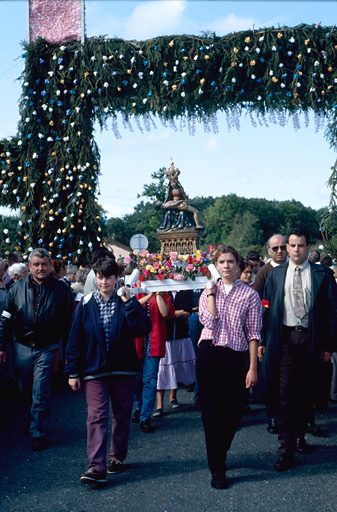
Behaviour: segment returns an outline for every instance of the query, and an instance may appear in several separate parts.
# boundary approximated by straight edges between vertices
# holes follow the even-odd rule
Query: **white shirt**
[[[284,303],[283,324],[287,326],[292,327],[299,325],[306,328],[308,327],[309,315],[309,310],[311,306],[312,298],[311,269],[307,259],[302,265],[297,265],[290,261],[287,270],[284,289]],[[300,319],[295,315],[294,310],[293,279],[294,281],[295,268],[299,266],[301,272],[303,296],[304,298],[305,315]]]
[[[224,284],[224,288],[226,293],[227,296],[231,290],[233,286],[233,283],[229,284]]]

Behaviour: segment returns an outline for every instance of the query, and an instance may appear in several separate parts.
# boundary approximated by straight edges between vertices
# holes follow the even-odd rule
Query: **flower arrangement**
[[[157,280],[172,279],[176,281],[181,281],[189,279],[194,281],[196,277],[210,277],[210,273],[208,269],[208,264],[211,263],[211,255],[198,249],[195,254],[191,255],[185,254],[179,254],[173,251],[166,257],[159,253],[150,253],[146,250],[140,251],[134,250],[133,256],[127,256],[124,260],[125,264],[135,258],[138,265],[138,269],[140,273],[139,278],[141,282],[153,280]]]

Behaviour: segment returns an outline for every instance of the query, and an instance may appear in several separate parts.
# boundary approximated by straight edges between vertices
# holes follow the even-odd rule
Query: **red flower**
[[[165,275],[163,274],[159,274],[156,276],[157,280],[161,280],[165,279]]]
[[[143,282],[144,280],[145,282],[146,278],[144,275],[140,275],[139,277],[139,281]]]

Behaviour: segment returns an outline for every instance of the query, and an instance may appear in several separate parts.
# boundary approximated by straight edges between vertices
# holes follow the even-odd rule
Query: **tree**
[[[247,199],[238,197],[234,194],[229,194],[229,195],[216,198],[213,205],[203,212],[203,218],[205,227],[203,236],[207,244],[224,242],[231,230],[234,217],[238,214],[243,214],[247,206]]]
[[[277,202],[277,209],[280,221],[280,229],[282,233],[287,234],[290,228],[295,227],[300,227],[305,228],[309,231],[311,238],[316,240],[320,235],[319,228],[320,218],[317,212],[310,207],[306,207],[300,202],[293,199],[291,200]]]
[[[234,247],[245,256],[247,252],[254,247],[258,249],[260,247],[263,240],[263,232],[260,226],[259,219],[254,215],[248,211],[247,211],[242,214],[236,214],[233,220],[231,232],[225,240],[225,243]]]
[[[145,203],[142,201],[135,207],[135,211],[133,214],[129,214],[124,217],[125,223],[125,230],[130,239],[132,235],[139,233],[144,234],[147,238],[149,242],[148,249],[152,252],[156,252],[160,250],[160,243],[155,230],[160,226],[160,213],[156,211],[151,203]]]
[[[137,194],[137,198],[146,197],[150,199],[154,202],[158,201],[163,202],[165,199],[167,191],[165,184],[166,174],[165,174],[167,168],[163,167],[156,171],[151,174],[151,178],[154,180],[158,180],[158,183],[152,183],[143,185],[143,190],[141,194]]]
[[[125,231],[125,222],[123,218],[112,218],[107,220],[106,225],[106,231],[108,236],[114,240],[115,240],[123,244],[128,245],[129,244],[129,240],[126,232]]]

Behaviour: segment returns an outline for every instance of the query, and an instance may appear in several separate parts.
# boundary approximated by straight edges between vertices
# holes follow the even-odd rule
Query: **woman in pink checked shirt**
[[[217,489],[227,488],[226,471],[226,457],[241,418],[244,388],[253,387],[257,381],[257,349],[262,321],[261,300],[256,292],[237,278],[239,270],[239,255],[235,249],[229,246],[220,245],[214,256],[216,266],[222,278],[217,284],[210,281],[200,298],[199,307],[200,321],[204,325],[198,345],[196,370],[199,387],[199,397],[206,442],[208,464],[212,475],[211,486]],[[249,349],[249,368],[247,373],[246,354]]]

